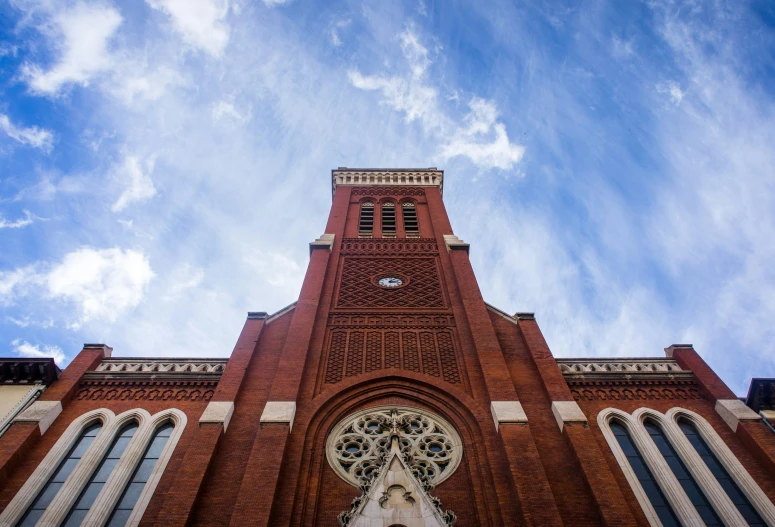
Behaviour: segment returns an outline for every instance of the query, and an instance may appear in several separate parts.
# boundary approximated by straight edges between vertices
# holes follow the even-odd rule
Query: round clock
[[[394,276],[386,276],[378,279],[378,284],[383,287],[390,288],[400,287],[404,283],[402,279],[398,277]]]

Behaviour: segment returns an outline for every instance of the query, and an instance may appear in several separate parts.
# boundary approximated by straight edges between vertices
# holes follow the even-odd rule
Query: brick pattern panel
[[[434,256],[438,254],[438,246],[436,240],[427,238],[407,239],[400,238],[396,239],[375,239],[345,238],[342,243],[341,253],[343,256],[358,255],[416,256],[420,255],[425,256]]]
[[[415,196],[419,197],[425,195],[424,190],[420,188],[404,187],[387,187],[353,188],[351,196]]]
[[[333,331],[331,335],[330,346],[328,361],[329,366],[326,377],[326,383],[335,384],[342,380],[342,372],[344,365],[344,359],[347,342],[347,331]]]
[[[85,381],[80,384],[75,400],[96,400],[107,401],[120,400],[175,401],[210,401],[219,381]]]
[[[702,395],[694,381],[622,381],[620,382],[590,382],[568,383],[575,400],[667,400],[682,400],[701,399]]]
[[[338,308],[433,308],[446,307],[440,281],[436,258],[348,258],[344,258],[344,267],[337,305]],[[408,283],[401,287],[390,289],[373,284],[374,277],[393,273],[408,277]]]
[[[390,330],[372,329],[367,331],[357,330],[333,329],[330,336],[327,362],[324,376],[325,384],[336,384],[346,377],[350,377],[387,368],[399,368],[440,378],[452,384],[461,384],[461,376],[451,329],[407,330]]]

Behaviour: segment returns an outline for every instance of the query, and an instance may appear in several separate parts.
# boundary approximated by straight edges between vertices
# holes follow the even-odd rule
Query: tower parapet
[[[443,196],[443,182],[444,172],[435,167],[425,168],[379,169],[367,169],[340,167],[332,171],[332,198],[335,194],[338,186],[423,186],[438,187]]]

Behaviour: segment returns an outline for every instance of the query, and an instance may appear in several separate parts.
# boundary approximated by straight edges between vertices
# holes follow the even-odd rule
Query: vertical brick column
[[[268,526],[272,509],[275,501],[280,472],[291,430],[311,337],[321,298],[331,252],[341,244],[351,191],[350,187],[338,187],[327,225],[325,235],[310,245],[310,261],[282,351],[275,376],[270,387],[268,400],[262,412],[259,431],[253,444],[230,521],[230,526],[237,527],[245,525]]]
[[[468,245],[453,235],[440,193],[438,188],[425,188],[426,195],[436,237],[441,250],[447,250],[458,292],[475,346],[479,364],[482,370],[489,400],[485,402],[491,407],[495,424],[502,440],[509,463],[509,469],[528,525],[561,526],[562,522],[552,491],[526,418],[514,417],[504,420],[498,419],[499,408],[505,408],[507,413],[523,414],[507,364],[490,319],[468,256]]]
[[[516,317],[527,347],[533,360],[545,389],[552,403],[551,409],[578,462],[584,480],[595,501],[602,523],[609,527],[634,526],[638,525],[612,472],[599,445],[587,424],[585,416],[574,400],[565,380],[532,314],[518,313]]]
[[[744,404],[709,366],[690,344],[675,344],[665,349],[666,355],[676,360],[680,367],[692,371],[703,395],[714,404],[715,409],[759,462],[771,472],[775,474],[775,436],[761,420],[760,416]]]
[[[0,484],[2,484],[24,455],[38,440],[72,398],[76,391],[83,375],[86,371],[95,369],[104,357],[110,357],[113,349],[103,344],[85,344],[83,348],[56,380],[31,406],[14,419],[14,423],[0,439]]]
[[[179,469],[165,497],[163,505],[154,525],[168,527],[176,526],[183,527],[189,522],[193,508],[221,438],[227,429],[237,395],[240,389],[265,323],[266,313],[250,313],[222,375],[212,399],[199,421],[195,434],[186,451]]]

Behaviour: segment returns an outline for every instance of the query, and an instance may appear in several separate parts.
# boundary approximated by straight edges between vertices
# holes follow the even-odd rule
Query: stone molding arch
[[[138,428],[83,521],[87,525],[104,525],[133,474],[157,428],[168,421],[172,421],[174,428],[134,509],[127,525],[137,524],[146,508],[187,422],[185,413],[175,408],[163,410],[153,415],[141,408],[131,409],[117,415],[105,407],[82,414],[72,422],[0,515],[0,527],[9,527],[16,525],[36,498],[85,429],[97,420],[102,421],[102,428],[39,520],[39,525],[60,525],[64,520],[106,454],[116,436],[124,426],[134,421],[138,423]]]
[[[616,408],[607,408],[599,413],[597,419],[599,427],[612,451],[647,519],[652,527],[661,527],[662,523],[629,463],[609,425],[614,419],[624,426],[682,525],[694,527],[704,527],[704,523],[664,458],[654,443],[645,427],[645,420],[650,419],[657,423],[725,525],[746,525],[747,523],[693,447],[678,425],[678,419],[683,416],[696,425],[708,445],[715,444],[718,449],[711,447],[720,461],[725,454],[729,456],[723,466],[736,463],[747,478],[739,478],[740,473],[727,470],[755,508],[770,525],[775,525],[772,520],[775,509],[747,472],[709,424],[698,414],[679,407],[670,409],[666,414],[644,407],[636,410],[630,414]]]
[[[324,452],[326,440],[337,423],[351,414],[371,406],[389,405],[418,407],[436,414],[448,421],[459,435],[464,446],[463,455],[466,477],[470,478],[472,495],[485,496],[472,502],[474,509],[470,512],[481,524],[501,524],[501,517],[516,519],[520,505],[516,494],[505,503],[499,498],[496,488],[512,489],[512,485],[504,473],[490,470],[492,454],[503,446],[498,437],[489,411],[458,387],[438,384],[423,375],[397,370],[389,372],[381,371],[363,375],[324,390],[305,408],[300,406],[296,423],[307,422],[304,427],[295,424],[293,432],[303,434],[300,448],[303,452],[300,471],[292,477],[299,478],[300,484],[289,482],[288,487],[297,489],[291,524],[302,524],[315,521],[322,493],[320,474],[330,469],[324,455],[317,461],[311,452]]]

